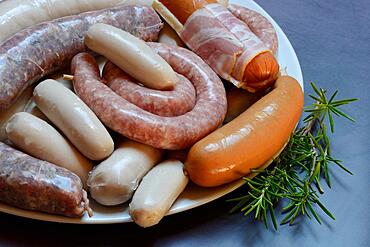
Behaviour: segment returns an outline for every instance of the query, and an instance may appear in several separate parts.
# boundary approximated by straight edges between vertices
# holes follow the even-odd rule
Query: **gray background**
[[[259,0],[259,4],[275,19],[285,32],[296,50],[304,75],[306,92],[311,93],[308,83],[312,80],[332,93],[335,89],[340,88],[340,98],[357,97],[362,100],[344,109],[358,120],[355,125],[341,119],[336,122],[336,137],[332,139],[333,151],[336,157],[343,160],[344,164],[354,172],[354,176],[348,175],[336,168],[332,169],[332,189],[325,187],[326,192],[322,197],[322,201],[335,214],[336,222],[321,214],[324,220],[322,226],[307,219],[302,219],[294,226],[281,226],[278,231],[266,230],[262,224],[254,222],[250,217],[243,218],[239,215],[228,215],[231,205],[224,200],[242,193],[242,188],[230,195],[196,209],[165,218],[158,226],[148,229],[142,229],[132,224],[89,226],[64,225],[27,220],[16,217],[0,214],[0,246],[47,246],[68,245],[89,246],[93,245],[134,246],[290,246],[370,246],[370,199],[369,194],[370,182],[370,150],[369,135],[370,123],[369,105],[370,82],[369,78],[370,64],[370,15],[369,0],[352,1],[348,0],[281,0],[277,1]]]

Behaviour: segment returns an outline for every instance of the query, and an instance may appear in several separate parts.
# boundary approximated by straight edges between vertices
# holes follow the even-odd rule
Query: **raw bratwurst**
[[[0,142],[0,201],[19,208],[30,210],[40,211],[53,214],[58,214],[73,217],[81,217],[87,209],[91,216],[92,212],[89,207],[89,203],[86,192],[82,188],[82,183],[78,176],[69,171],[64,168],[59,167],[47,162],[36,159]]]

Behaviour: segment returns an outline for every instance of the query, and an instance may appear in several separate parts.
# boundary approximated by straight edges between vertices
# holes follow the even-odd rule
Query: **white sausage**
[[[177,198],[185,188],[188,182],[188,178],[183,171],[183,163],[176,160],[167,160],[154,167],[143,179],[133,197],[132,201],[129,205],[129,211],[132,218],[137,224],[143,227],[149,227],[155,225],[163,218]]]
[[[26,112],[21,112],[14,115],[9,121],[6,126],[6,132],[9,140],[24,152],[42,160],[45,160],[54,164],[65,168],[71,171],[80,177],[84,185],[84,188],[87,188],[86,184],[89,172],[92,168],[92,164],[75,149],[59,132],[46,122]]]
[[[125,202],[131,198],[134,191],[137,187],[143,176],[156,164],[160,161],[163,151],[147,145],[128,140],[124,142],[115,150],[111,156],[95,168],[90,174],[88,182],[90,189],[91,196],[98,202],[103,205],[110,206],[117,205]]]
[[[29,113],[41,119],[46,121],[46,122],[50,123],[50,119],[49,121],[46,116],[40,110],[37,106],[32,96],[24,109],[24,111]],[[50,75],[49,78],[58,81],[60,84],[73,91],[73,88],[72,81],[68,80],[66,80],[62,77],[65,75],[60,72],[57,72],[57,73]]]
[[[0,141],[4,141],[6,138],[5,127],[7,122],[13,114],[17,113],[18,112],[24,111],[32,95],[33,88],[29,86],[29,88],[25,90],[22,94],[13,105],[9,108],[5,110],[0,110]]]
[[[99,23],[90,27],[85,38],[85,43],[88,48],[104,56],[141,83],[150,88],[161,90],[172,89],[177,81],[177,76],[170,65],[160,56],[156,53],[142,40],[137,38],[129,33],[115,27],[105,24]]]
[[[71,91],[56,81],[48,79],[40,83],[34,90],[34,99],[38,107],[67,137],[81,153],[91,160],[101,160],[107,157],[113,152],[114,146],[113,140],[104,126],[92,111],[90,108]]]
[[[152,0],[77,0],[13,0],[9,1],[0,2],[0,43],[17,32],[30,26],[38,24],[45,21],[49,21],[58,18],[78,14],[84,12],[108,8],[122,4],[129,4],[152,5]]]
[[[50,123],[50,120],[46,117],[44,113],[42,113],[40,109],[37,106],[33,99],[33,97],[32,96],[29,102],[25,108],[24,111],[33,115],[34,116],[39,118],[49,123]]]

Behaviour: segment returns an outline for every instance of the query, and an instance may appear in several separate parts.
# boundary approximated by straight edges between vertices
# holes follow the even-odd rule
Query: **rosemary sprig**
[[[315,94],[308,96],[316,102],[304,109],[308,115],[303,119],[303,127],[297,129],[292,135],[286,147],[282,152],[266,170],[262,171],[252,171],[259,174],[252,180],[248,178],[244,178],[248,190],[247,195],[229,200],[236,203],[231,212],[241,211],[245,215],[254,214],[255,218],[264,222],[265,226],[268,227],[268,218],[269,216],[276,230],[278,226],[275,215],[275,207],[280,201],[284,201],[287,205],[281,211],[287,216],[279,223],[292,225],[299,216],[303,215],[311,219],[313,217],[321,225],[321,220],[316,210],[320,208],[326,215],[335,220],[331,212],[320,202],[319,197],[324,191],[320,182],[322,177],[325,180],[329,188],[331,187],[330,172],[330,166],[335,165],[352,175],[351,171],[342,165],[342,161],[334,158],[331,154],[330,142],[328,136],[326,122],[329,122],[331,134],[335,132],[333,115],[343,117],[353,122],[356,121],[338,107],[348,104],[358,99],[335,100],[339,91],[334,92],[331,97],[327,97],[327,93],[324,89],[320,89],[312,82],[310,82]]]

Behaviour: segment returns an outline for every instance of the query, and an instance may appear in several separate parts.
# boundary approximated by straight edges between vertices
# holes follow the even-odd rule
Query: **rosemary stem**
[[[329,169],[331,164],[335,164],[348,173],[352,174],[349,170],[342,165],[340,160],[333,158],[330,151],[330,144],[325,123],[329,121],[331,133],[334,133],[334,123],[333,116],[343,117],[351,121],[355,120],[339,109],[339,106],[345,105],[357,100],[356,99],[334,100],[338,93],[337,90],[331,97],[327,97],[325,90],[318,88],[314,83],[310,83],[316,95],[309,95],[316,102],[306,108],[307,117],[303,121],[304,125],[293,133],[287,145],[277,158],[275,158],[272,165],[263,171],[259,171],[257,176],[252,180],[245,178],[250,191],[247,192],[247,196],[237,198],[233,200],[239,202],[231,211],[239,210],[247,215],[253,212],[256,219],[263,221],[267,228],[267,215],[270,215],[274,228],[277,229],[277,225],[274,211],[277,203],[283,199],[286,199],[288,203],[281,211],[287,214],[280,224],[289,223],[291,226],[299,216],[307,216],[310,220],[312,215],[320,225],[321,221],[313,204],[317,205],[321,210],[331,218],[335,219],[328,209],[319,201],[319,193],[325,193],[319,181],[324,178],[330,189],[330,182]],[[316,188],[312,187],[316,184]]]

